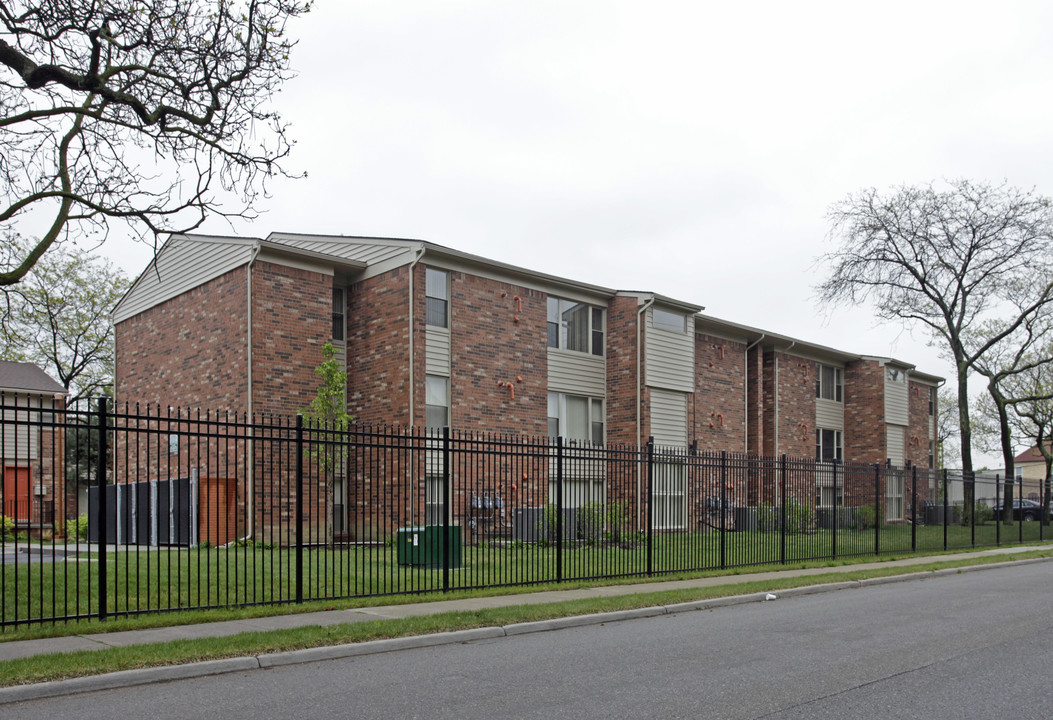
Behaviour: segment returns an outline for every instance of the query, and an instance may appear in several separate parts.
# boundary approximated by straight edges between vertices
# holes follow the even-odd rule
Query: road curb
[[[461,643],[506,636],[501,627],[485,627],[473,629],[432,634],[329,646],[260,655],[256,657],[261,668],[267,668],[403,650],[449,644]]]
[[[161,667],[122,671],[87,677],[0,688],[0,706],[11,703],[170,681],[367,655],[550,631],[767,601],[774,594],[775,599],[837,591],[896,582],[905,582],[1041,562],[1051,562],[1053,558],[1034,558],[865,579],[819,584],[672,604],[576,616],[498,626],[314,648]]]
[[[26,685],[0,688],[0,705],[29,700],[99,691],[168,681],[260,669],[257,657],[240,657],[187,664],[122,671],[100,675]]]

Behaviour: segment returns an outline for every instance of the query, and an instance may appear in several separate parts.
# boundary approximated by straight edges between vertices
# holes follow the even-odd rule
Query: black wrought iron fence
[[[3,626],[192,609],[650,575],[852,556],[1044,540],[1047,531],[1022,482],[1012,483],[1014,506],[1002,509],[1007,486],[1001,478],[882,465],[847,465],[787,457],[771,458],[655,446],[635,446],[415,428],[354,426],[343,430],[289,416],[255,416],[121,407],[63,408],[52,402],[0,397],[3,518],[0,611]]]

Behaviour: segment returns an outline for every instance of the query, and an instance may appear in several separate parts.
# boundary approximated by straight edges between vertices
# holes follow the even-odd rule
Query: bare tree
[[[960,455],[959,442],[959,432],[957,398],[957,392],[941,386],[937,394],[937,414],[936,439],[939,452],[939,467],[946,467],[948,456]]]
[[[968,387],[969,376],[980,360],[1053,302],[1053,211],[1047,198],[1011,187],[959,180],[948,183],[947,188],[902,186],[884,195],[873,189],[864,190],[832,205],[828,216],[832,225],[831,235],[840,245],[821,259],[830,265],[830,276],[818,287],[820,299],[827,304],[873,302],[880,318],[921,324],[954,363],[958,405],[962,469],[969,474],[973,470]],[[966,332],[994,319],[1001,321],[991,335],[966,337]]]
[[[1053,477],[1053,363],[1038,364],[1014,377],[1011,392],[1032,398],[1012,404],[1013,413],[1010,420],[1021,438],[1033,444],[1044,461],[1044,470],[1042,488],[1042,522],[1048,525],[1050,521],[1051,491],[1050,482]],[[1053,344],[1049,344],[1043,354],[1047,358],[1053,356]]]
[[[285,36],[286,21],[307,11],[310,3],[297,0],[0,0],[0,235],[9,242],[24,234],[28,251],[0,268],[0,288],[18,283],[53,244],[67,235],[102,242],[115,221],[156,245],[157,233],[187,231],[199,226],[207,215],[249,216],[267,176],[284,173],[280,164],[290,150],[286,124],[268,101],[289,76],[289,54],[293,44]]]
[[[66,401],[71,405],[78,400],[99,395],[112,386],[114,370],[114,327],[109,313],[131,284],[128,278],[110,262],[77,249],[63,245],[44,255],[22,281],[6,293],[6,309],[0,313],[0,358],[34,363],[53,373],[69,394]],[[28,250],[24,243],[3,248],[3,254],[25,254]]]

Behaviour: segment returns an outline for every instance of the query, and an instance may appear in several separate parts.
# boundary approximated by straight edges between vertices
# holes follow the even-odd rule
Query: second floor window
[[[830,462],[842,460],[842,432],[838,430],[833,430],[816,428],[816,462]]]
[[[843,369],[821,364],[817,364],[816,389],[816,397],[822,399],[831,400],[842,403]]]
[[[333,295],[332,325],[333,341],[344,341],[345,337],[345,291],[341,288],[333,288]]]
[[[565,299],[549,297],[547,305],[547,343],[549,347],[588,353],[598,356],[604,355],[604,309]]]
[[[448,273],[444,271],[426,268],[426,324],[443,328],[449,327],[448,317],[449,303]]]
[[[426,427],[433,430],[442,428],[449,425],[449,379],[445,377],[429,375],[426,378]]]

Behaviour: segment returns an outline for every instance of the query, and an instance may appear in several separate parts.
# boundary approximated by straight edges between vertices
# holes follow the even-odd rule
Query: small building
[[[3,433],[0,439],[0,468],[2,472],[2,515],[14,523],[16,531],[30,533],[37,536],[62,535],[64,512],[67,506],[65,474],[65,446],[61,419],[55,415],[64,411],[66,390],[35,364],[0,360],[0,406],[2,410]]]
[[[1016,478],[1022,485],[1021,497],[1027,498],[1036,501],[1042,501],[1042,480],[1051,479],[1046,477],[1046,465],[1045,460],[1038,446],[1033,446],[1013,458]]]

